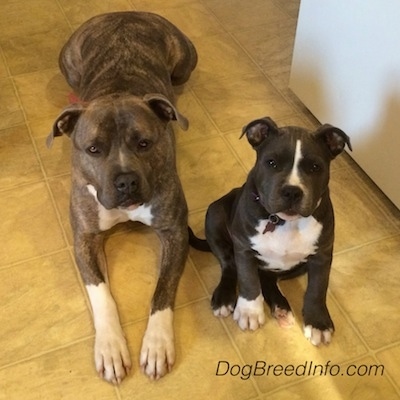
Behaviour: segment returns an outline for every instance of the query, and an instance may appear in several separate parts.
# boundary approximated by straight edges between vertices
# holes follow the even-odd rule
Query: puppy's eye
[[[93,145],[87,148],[87,152],[92,155],[97,155],[101,153],[98,147]]]
[[[270,159],[268,160],[267,161],[267,166],[271,168],[275,169],[277,168],[277,164],[275,160],[274,159]]]
[[[321,170],[321,166],[318,164],[317,163],[313,163],[310,168],[310,172],[315,173],[315,172],[319,172]]]

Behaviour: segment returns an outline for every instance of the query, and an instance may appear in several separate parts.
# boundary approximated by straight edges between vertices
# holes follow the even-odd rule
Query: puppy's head
[[[246,135],[249,142],[257,153],[257,160],[253,170],[257,193],[264,208],[271,214],[278,214],[283,220],[310,216],[318,206],[323,195],[328,187],[330,162],[343,151],[346,145],[351,149],[350,139],[342,130],[327,124],[321,126],[314,132],[295,126],[278,127],[276,123],[268,116],[251,122],[243,128],[242,136]]]

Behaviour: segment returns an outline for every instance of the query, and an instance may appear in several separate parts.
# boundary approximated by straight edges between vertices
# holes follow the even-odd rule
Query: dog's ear
[[[48,136],[46,140],[46,144],[49,149],[52,145],[54,137],[58,136],[62,136],[64,134],[70,136],[73,131],[76,124],[84,108],[81,104],[75,103],[77,104],[72,104],[65,108],[61,114],[57,118],[53,126],[52,130]]]
[[[264,139],[272,134],[278,134],[278,127],[272,119],[268,117],[263,118],[254,120],[244,127],[243,127],[241,136],[239,137],[242,138],[245,134],[249,142],[253,148],[257,147]]]
[[[352,152],[352,147],[350,142],[350,138],[340,129],[333,126],[329,124],[325,124],[319,127],[315,133],[316,140],[322,140],[328,147],[331,154],[332,160],[344,150],[346,143],[348,147]]]
[[[168,121],[175,120],[183,130],[187,130],[189,125],[188,120],[181,114],[177,110],[174,106],[166,97],[161,94],[146,94],[143,98],[144,101],[148,103],[151,109],[162,119]]]

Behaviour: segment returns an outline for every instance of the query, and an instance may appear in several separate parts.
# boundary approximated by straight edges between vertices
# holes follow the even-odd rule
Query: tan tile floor
[[[96,377],[92,360],[93,332],[87,298],[73,261],[68,213],[69,174],[69,139],[57,139],[51,151],[45,147],[44,140],[56,116],[67,103],[68,87],[57,68],[58,51],[71,31],[91,15],[114,10],[150,10],[166,16],[192,38],[199,52],[199,64],[190,81],[181,91],[177,106],[191,121],[189,132],[177,131],[179,168],[190,210],[190,222],[198,234],[203,234],[203,221],[207,205],[233,187],[242,184],[254,161],[254,153],[244,140],[238,141],[241,126],[254,119],[268,114],[281,124],[297,124],[314,127],[317,123],[287,87],[299,0],[121,0],[1,0],[0,8],[0,239],[2,256],[0,260],[0,399],[189,399],[193,400],[212,399],[400,399],[400,289],[400,214],[345,154],[332,165],[331,191],[337,218],[335,253],[328,302],[337,330],[332,345],[316,349],[304,339],[301,329],[301,306],[306,278],[283,282],[282,287],[292,305],[298,320],[294,328],[283,331],[270,317],[262,329],[253,333],[242,333],[231,318],[218,321],[210,311],[209,298],[219,278],[219,269],[212,255],[191,250],[177,298],[176,329],[177,363],[172,373],[158,382],[151,382],[139,372],[137,364],[139,350],[155,280],[159,248],[151,229],[122,227],[111,235],[106,245],[110,269],[111,284],[136,365],[130,377],[117,389]],[[258,363],[300,367],[306,363],[334,365],[325,376],[283,373],[246,377],[249,366]],[[244,367],[242,376],[234,366],[231,375],[216,376],[219,360]],[[384,365],[384,376],[368,376],[366,368],[372,365]],[[359,367],[359,376],[346,376],[347,366]]]

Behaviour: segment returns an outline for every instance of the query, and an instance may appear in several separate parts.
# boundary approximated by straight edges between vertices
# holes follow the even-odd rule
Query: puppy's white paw
[[[231,305],[227,305],[229,306],[221,306],[220,308],[213,310],[214,316],[219,317],[226,317],[230,315],[234,310],[233,306]]]
[[[243,331],[249,329],[254,331],[264,324],[265,320],[264,305],[264,300],[261,294],[254,300],[248,300],[240,296],[239,296],[234,312],[233,317]]]
[[[173,332],[173,312],[170,308],[156,312],[150,316],[145,334],[143,339],[140,358],[140,364],[142,372],[146,374],[151,379],[158,379],[162,377],[167,373],[170,372],[175,361],[174,335]]]
[[[318,346],[322,343],[323,344],[328,344],[331,342],[333,331],[332,329],[323,330],[323,331],[313,327],[310,325],[308,325],[304,327],[304,334],[305,336],[313,345]]]
[[[281,307],[276,306],[272,314],[275,319],[277,319],[279,326],[284,328],[288,328],[293,326],[295,322],[295,319],[292,312],[285,309],[279,308]]]
[[[128,375],[132,366],[129,352],[122,329],[118,326],[108,326],[107,328],[96,333],[95,346],[95,361],[96,369],[100,376],[100,377],[113,384],[120,384],[124,378]]]

